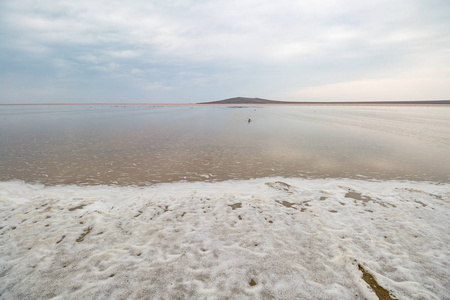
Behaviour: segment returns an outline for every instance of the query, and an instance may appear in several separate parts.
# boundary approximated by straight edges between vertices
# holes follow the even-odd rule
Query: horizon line
[[[388,100],[354,101],[294,101],[272,100],[267,100],[273,103],[219,103],[223,100],[216,101],[204,102],[180,103],[173,102],[169,103],[162,103],[140,102],[133,103],[111,102],[95,102],[71,103],[73,102],[65,103],[0,103],[0,105],[17,106],[27,106],[50,105],[116,105],[130,106],[137,105],[171,106],[180,105],[178,106],[201,105],[278,105],[330,105],[345,105],[354,104],[358,105],[371,104],[384,104],[423,105],[430,104],[437,105],[439,104],[450,105],[450,100]],[[263,99],[261,98],[250,98],[253,99]]]

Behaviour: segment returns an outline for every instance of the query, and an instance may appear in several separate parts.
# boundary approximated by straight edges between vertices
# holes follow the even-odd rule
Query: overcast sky
[[[197,1],[93,0],[2,0],[0,4],[0,103],[136,102],[175,103],[209,101],[239,96],[298,101],[336,101],[450,99],[450,0],[363,1],[359,0],[283,0]]]

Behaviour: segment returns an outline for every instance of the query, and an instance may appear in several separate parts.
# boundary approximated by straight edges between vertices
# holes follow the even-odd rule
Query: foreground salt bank
[[[403,181],[366,181],[342,179],[326,179],[264,178],[244,181],[174,183],[143,187],[121,186],[50,186],[34,185],[16,181],[0,183],[1,273],[0,294],[6,299],[54,298],[58,299],[105,298],[236,298],[331,299],[376,298],[374,291],[362,278],[363,272],[367,273],[395,299],[444,299],[449,293],[450,262],[450,184]]]

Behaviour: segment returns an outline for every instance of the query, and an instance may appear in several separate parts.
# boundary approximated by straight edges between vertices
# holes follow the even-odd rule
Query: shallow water
[[[216,181],[281,176],[285,177],[399,179],[426,181],[450,182],[450,107],[380,107],[272,106],[231,107],[219,106],[2,106],[0,112],[0,181],[17,179],[48,184],[132,184],[145,185],[162,182],[187,181]]]

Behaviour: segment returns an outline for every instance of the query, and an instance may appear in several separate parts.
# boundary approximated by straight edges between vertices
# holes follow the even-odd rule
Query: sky
[[[190,0],[156,1],[134,0],[121,1],[109,0],[0,0],[0,103],[192,103],[217,100],[239,96],[291,101],[450,100],[450,0],[363,1],[357,0],[239,0]]]

